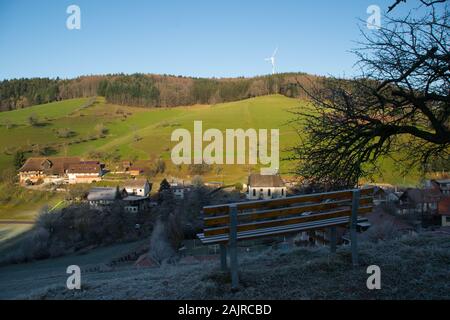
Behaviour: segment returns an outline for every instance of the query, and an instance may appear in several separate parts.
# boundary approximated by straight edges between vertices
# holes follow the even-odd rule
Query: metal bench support
[[[228,267],[227,266],[227,251],[226,244],[220,244],[220,249],[221,267],[222,271],[227,271]]]
[[[230,215],[230,236],[229,241],[230,263],[231,275],[232,289],[235,290],[237,289],[239,284],[238,271],[237,247],[237,223],[238,225],[237,216],[237,205],[230,205],[229,209]]]
[[[357,266],[358,264],[357,238],[357,220],[360,195],[360,190],[354,190],[353,192],[352,203],[352,211],[350,227],[350,238],[351,244],[352,262],[353,266]]]
[[[337,228],[338,227],[334,226],[330,228],[330,249],[331,253],[335,253],[336,252],[337,240]]]

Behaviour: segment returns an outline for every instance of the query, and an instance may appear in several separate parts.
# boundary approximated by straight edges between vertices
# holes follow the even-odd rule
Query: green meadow
[[[30,155],[37,150],[49,148],[50,155],[72,155],[88,157],[94,152],[113,155],[115,160],[146,159],[154,160],[161,157],[165,160],[167,168],[165,174],[188,178],[189,174],[187,168],[174,166],[170,160],[171,150],[177,143],[171,141],[171,133],[178,128],[184,128],[193,132],[194,121],[199,120],[203,121],[203,131],[209,128],[216,128],[225,133],[225,129],[280,129],[280,154],[282,159],[289,155],[287,149],[300,141],[297,132],[289,122],[293,116],[289,111],[299,108],[307,108],[307,102],[278,95],[273,95],[224,104],[169,108],[155,108],[149,109],[114,105],[106,103],[100,96],[94,104],[86,108],[80,108],[89,99],[76,99],[36,106],[20,110],[0,113],[0,141],[2,148],[0,156],[0,170],[13,167],[13,154],[18,150],[28,150]],[[221,165],[221,170],[213,170],[205,175],[205,180],[222,181],[226,183],[244,182],[249,172],[258,168],[247,165]],[[406,177],[401,176],[400,171],[392,159],[384,159],[382,163],[382,173],[374,179],[378,182],[407,185],[416,184],[419,178],[414,170]],[[281,159],[280,172],[287,176],[295,164]],[[28,118],[33,115],[38,118],[41,125],[34,126],[28,123]],[[68,130],[73,133],[66,138],[58,135],[59,130]],[[108,129],[102,138],[98,137],[99,126]]]
[[[309,108],[305,101],[285,97],[280,95],[272,95],[224,104],[169,108],[142,108],[114,105],[105,102],[104,98],[98,97],[92,105],[86,106],[89,99],[75,99],[42,105],[14,111],[0,113],[0,172],[15,170],[12,161],[17,150],[25,150],[28,157],[48,149],[49,155],[56,156],[80,156],[86,159],[91,158],[93,154],[102,156],[108,167],[112,167],[121,160],[148,160],[155,161],[160,158],[164,159],[166,166],[165,173],[150,178],[155,184],[154,191],[164,177],[175,177],[188,180],[192,177],[188,166],[175,166],[171,160],[171,150],[178,143],[170,141],[173,130],[180,128],[188,129],[193,135],[194,121],[203,121],[203,132],[210,128],[216,128],[222,131],[225,139],[225,129],[280,129],[280,171],[284,177],[289,177],[296,163],[284,160],[289,154],[288,149],[299,142],[298,134],[290,122],[293,116],[289,111],[299,108]],[[64,194],[33,190],[34,191],[0,182],[0,219],[32,220],[44,206],[51,207],[58,203],[64,198]],[[215,165],[203,177],[203,181],[218,181],[226,184],[245,183],[249,173],[259,168],[257,166],[243,165]],[[387,183],[401,185],[415,185],[421,179],[416,170],[411,170],[405,178],[393,159],[383,159],[381,162],[382,172],[373,180],[380,183]],[[10,238],[27,226],[17,225],[0,225],[0,240]],[[115,185],[115,180],[99,182],[99,185]],[[61,129],[72,133],[66,137],[57,134]],[[32,125],[29,120],[30,116],[38,119],[38,125]],[[99,126],[103,133],[99,135]],[[203,148],[209,143],[203,142]]]

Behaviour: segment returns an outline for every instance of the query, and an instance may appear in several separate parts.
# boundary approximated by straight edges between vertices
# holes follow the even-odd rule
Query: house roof
[[[149,197],[135,196],[128,196],[122,199],[124,201],[142,201],[149,200]]]
[[[68,173],[81,174],[95,173],[99,173],[101,169],[101,166],[99,162],[93,161],[84,161],[74,164],[70,164],[68,167]]]
[[[119,195],[117,192],[117,188],[113,187],[95,187],[97,188],[92,188],[89,192],[87,197],[88,201],[111,200],[110,201],[117,199],[118,197],[119,199]]]
[[[433,180],[433,182],[435,182],[441,190],[450,190],[450,179],[444,179],[446,180],[442,179],[444,180]]]
[[[248,185],[251,187],[284,187],[285,185],[283,181],[279,175],[267,175],[255,174],[251,174],[248,179]]]
[[[408,200],[412,201],[416,203],[431,202],[438,201],[439,199],[442,195],[439,190],[437,190],[433,188],[423,189],[413,188],[409,188],[401,195],[400,200],[404,200],[402,201]]]
[[[19,172],[26,172],[41,171],[47,174],[57,174],[61,175],[65,173],[65,172],[71,164],[75,164],[80,162],[80,157],[32,157],[27,159],[23,166],[19,170]]]
[[[450,179],[437,179],[433,181],[437,182],[439,184],[450,184]]]
[[[123,183],[124,188],[144,188],[146,183],[148,183],[148,180],[146,179],[135,179],[133,180],[128,180]]]

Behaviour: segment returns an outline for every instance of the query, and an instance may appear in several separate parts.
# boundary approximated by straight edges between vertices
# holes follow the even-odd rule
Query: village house
[[[401,214],[437,214],[438,204],[442,196],[441,192],[435,188],[417,189],[419,188],[409,188],[400,196],[399,200],[398,213]]]
[[[136,167],[130,167],[126,172],[132,177],[136,177],[142,175],[144,173],[144,169]]]
[[[19,182],[22,184],[51,183],[62,183],[66,181],[68,168],[72,165],[80,163],[80,158],[76,157],[32,157],[27,159],[23,166],[19,170]]]
[[[130,195],[128,196],[127,196],[122,199],[124,203],[124,210],[128,212],[135,213],[137,213],[146,210],[151,206],[149,197],[145,197],[139,196]]]
[[[187,193],[191,191],[191,186],[190,184],[186,184],[184,180],[180,180],[175,178],[171,178],[169,182],[171,190],[175,198],[176,199],[180,200],[184,199]]]
[[[96,208],[110,205],[117,201],[127,197],[128,195],[125,189],[121,189],[117,187],[97,187],[91,189],[88,194],[87,199],[90,206]]]
[[[391,188],[376,186],[374,188],[374,204],[377,205],[389,203],[395,204],[399,203],[399,199],[401,195],[401,193],[399,194],[397,193]]]
[[[113,205],[120,202],[123,206],[124,210],[131,213],[137,213],[145,210],[149,208],[151,204],[150,202],[150,198],[146,196],[140,196],[132,194],[129,194],[125,188],[113,187],[96,187],[98,188],[93,188],[88,192],[87,200],[92,208],[102,208]]]
[[[180,185],[174,185],[176,186],[171,186],[171,189],[175,198],[181,200],[185,198],[185,195],[192,189],[188,186]]]
[[[283,181],[279,175],[271,175],[251,174],[248,179],[247,192],[247,199],[251,200],[268,199],[282,198],[286,197],[286,187]]]
[[[78,163],[70,164],[67,171],[68,180],[70,184],[85,183],[89,184],[101,180],[103,173],[103,168],[99,161],[82,161]]]
[[[441,180],[431,180],[431,185],[436,188],[439,189],[442,194],[446,196],[450,196],[450,179],[443,179]]]
[[[450,226],[450,196],[446,196],[442,198],[438,205],[438,213],[441,217],[441,225],[444,227]]]
[[[152,186],[147,179],[135,179],[133,180],[128,180],[123,183],[123,187],[127,192],[130,195],[138,196],[143,197],[147,197],[149,194],[151,190]]]
[[[132,177],[136,177],[144,174],[145,170],[151,168],[152,164],[152,163],[147,160],[139,160],[135,162],[134,162],[127,160],[123,160],[121,166],[121,170],[123,170],[118,172],[126,173]]]

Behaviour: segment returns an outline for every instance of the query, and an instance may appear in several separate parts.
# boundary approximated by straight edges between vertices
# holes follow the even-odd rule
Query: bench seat
[[[341,217],[318,221],[314,221],[288,225],[284,226],[275,227],[259,229],[255,230],[238,232],[237,235],[237,240],[247,240],[259,237],[266,236],[274,236],[292,233],[296,233],[309,230],[316,229],[325,228],[333,226],[346,225],[350,223],[350,217]],[[203,232],[197,235],[203,244],[214,244],[225,243],[229,241],[229,233],[225,234],[213,236],[206,237]],[[368,220],[364,218],[359,218],[357,222],[362,222]]]

